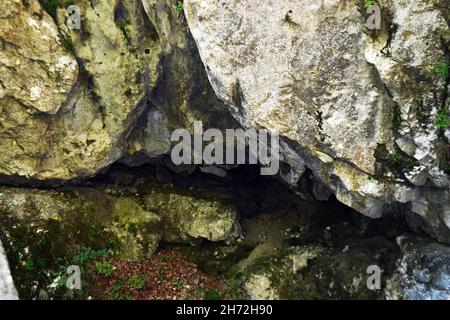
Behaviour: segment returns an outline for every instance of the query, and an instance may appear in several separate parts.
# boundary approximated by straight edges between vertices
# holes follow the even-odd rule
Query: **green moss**
[[[174,5],[173,3],[173,8],[176,12],[181,13],[182,13],[184,8],[183,3],[182,1],[180,1],[176,2]]]
[[[365,4],[364,7],[366,8],[370,8],[372,6],[376,5],[376,1],[374,0],[365,0]]]
[[[75,47],[70,36],[65,34],[61,36],[61,44],[64,49],[69,52],[73,54],[75,54]]]
[[[124,40],[129,44],[131,44],[130,38],[128,30],[129,23],[127,22],[120,22],[115,25],[121,30]]]
[[[57,24],[57,10],[60,8],[66,8],[71,5],[76,4],[77,1],[73,0],[39,0],[41,6],[54,20]]]
[[[444,130],[450,127],[450,116],[449,109],[446,107],[444,107],[438,114],[437,119],[436,117],[435,125],[437,129]]]
[[[441,60],[442,61],[438,61],[434,66],[434,72],[439,76],[446,82],[449,80],[449,63],[447,63]]]
[[[394,110],[393,114],[394,114],[393,118],[393,122],[394,128],[399,128],[402,122],[401,114],[401,110],[400,110],[399,106],[396,105],[394,108]]]

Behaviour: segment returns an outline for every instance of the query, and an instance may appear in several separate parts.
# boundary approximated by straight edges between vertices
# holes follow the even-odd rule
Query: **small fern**
[[[436,128],[442,130],[447,129],[449,126],[450,128],[450,113],[448,108],[446,107],[439,112],[437,117],[435,123]]]

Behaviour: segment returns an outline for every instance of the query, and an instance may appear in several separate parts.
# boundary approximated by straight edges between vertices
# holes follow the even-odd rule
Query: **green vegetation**
[[[179,1],[175,4],[173,4],[173,8],[176,12],[181,13],[183,12],[183,2]]]
[[[412,158],[403,158],[404,163],[406,168],[412,169],[413,168],[416,166],[417,166],[421,163],[416,159]]]
[[[395,129],[396,128],[400,127],[401,123],[402,123],[401,112],[400,108],[396,105],[394,109],[393,124]]]
[[[82,272],[86,272],[88,264],[93,261],[99,258],[104,258],[108,256],[108,252],[104,249],[100,250],[94,250],[89,247],[82,247],[79,252],[79,253],[71,257],[69,256],[61,259],[57,259],[60,271],[59,273],[57,285],[58,288],[64,288],[66,284],[68,276],[66,272],[67,266],[71,265],[75,265],[79,266]],[[82,286],[83,288],[83,281]]]
[[[450,64],[445,62],[441,60],[434,65],[434,72],[439,76],[446,82],[449,80],[449,74],[450,76],[449,70]]]
[[[437,119],[436,117],[435,125],[437,129],[444,130],[450,127],[450,116],[449,109],[446,107],[444,107],[438,114]]]
[[[101,101],[101,97],[96,91],[92,90],[89,91],[89,96],[93,102],[98,103]]]
[[[376,2],[375,0],[374,0],[365,0],[365,8],[369,8],[377,3]]]
[[[119,29],[121,30],[124,40],[129,44],[131,43],[130,40],[129,32],[128,31],[128,27],[129,23],[127,22],[120,22],[116,24]]]
[[[440,166],[440,169],[444,171],[446,174],[450,175],[450,163],[446,163],[448,164],[444,164]]]
[[[120,280],[117,280],[112,286],[110,293],[108,295],[108,300],[131,300],[133,299],[130,293],[124,293],[122,289],[122,284]]]
[[[184,285],[184,281],[179,279],[178,279],[174,281],[173,286],[174,287],[176,288],[181,287]]]
[[[404,156],[398,152],[397,152],[393,154],[390,154],[387,160],[388,164],[391,166],[402,168],[411,169],[416,166],[420,164],[419,163],[416,159],[405,156]]]
[[[220,292],[216,290],[210,290],[205,292],[205,300],[222,300],[222,298]]]
[[[135,273],[133,273],[130,278],[129,277],[128,284],[129,288],[139,290],[145,287],[146,281],[145,277],[137,274]]]
[[[111,277],[113,272],[113,266],[111,262],[107,261],[97,261],[95,264],[95,271],[96,273],[106,277]]]
[[[39,0],[40,3],[43,9],[53,18],[56,23],[57,21],[57,12],[58,8],[65,8],[76,3],[76,1],[74,0]]]
[[[396,153],[390,155],[389,156],[388,160],[389,164],[394,165],[398,165],[402,162],[402,158],[400,154]]]
[[[56,21],[57,17],[57,10],[60,6],[61,8],[62,0],[40,0],[41,5],[44,10]]]
[[[72,262],[77,265],[84,270],[88,263],[102,257],[104,258],[108,256],[107,250],[103,249],[98,251],[94,250],[89,247],[90,248],[81,248],[80,253],[74,256],[73,255]]]
[[[73,54],[75,54],[75,47],[70,36],[65,34],[61,36],[61,44],[64,49],[69,52]]]

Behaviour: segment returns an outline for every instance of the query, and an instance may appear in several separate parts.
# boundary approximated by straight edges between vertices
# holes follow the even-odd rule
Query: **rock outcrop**
[[[18,295],[14,285],[13,280],[10,273],[9,267],[2,244],[0,243],[0,300],[18,300]]]
[[[92,5],[90,1],[81,1],[77,4],[81,9],[82,29],[68,30],[65,23],[67,14],[65,2],[52,2],[42,7],[37,0],[24,1],[2,1],[0,38],[2,46],[0,63],[2,88],[0,97],[1,117],[2,126],[0,130],[2,154],[0,160],[0,173],[7,176],[15,176],[40,180],[65,180],[90,176],[120,158],[126,150],[126,139],[146,104],[149,90],[156,82],[158,75],[157,68],[159,49],[156,34],[139,1],[99,1]]]
[[[327,201],[333,193],[339,201],[371,218],[398,218],[405,219],[413,231],[424,232],[442,242],[450,244],[450,81],[448,64],[450,59],[450,11],[447,0],[375,0],[381,11],[381,28],[370,30],[366,22],[372,17],[362,1],[301,0],[255,1],[241,0],[78,0],[81,22],[79,29],[67,27],[69,0],[2,0],[0,4],[0,203],[0,236],[15,273],[25,270],[18,289],[32,297],[39,295],[36,272],[57,267],[54,257],[64,259],[75,252],[109,247],[113,255],[130,260],[149,258],[161,242],[197,244],[204,240],[229,243],[240,237],[239,214],[252,216],[265,208],[257,187],[250,196],[222,198],[203,190],[204,197],[191,192],[189,184],[174,188],[168,168],[187,175],[198,173],[195,165],[176,168],[163,157],[171,151],[170,132],[183,127],[192,130],[194,121],[202,121],[205,129],[263,128],[281,137],[281,177],[302,199]],[[277,259],[266,262],[271,241],[253,243],[250,255],[238,264],[243,270],[261,261],[275,267],[271,274],[263,263],[243,286],[253,298],[297,297],[448,298],[448,247],[414,240],[412,245],[399,242],[400,254],[388,234],[381,240],[374,233],[359,245],[358,239],[339,249],[329,245],[333,232],[320,225],[323,240],[311,246],[303,246],[318,235],[312,232],[300,246],[292,246]],[[370,292],[361,277],[374,255],[381,265],[386,251],[391,272],[394,258],[402,255],[394,275],[383,292]],[[126,174],[109,184],[90,180],[118,162],[130,169],[148,163],[157,164],[151,182],[140,172],[139,182],[121,185],[117,180],[128,180]],[[274,279],[286,275],[303,285],[317,281],[305,276],[307,269],[341,280],[345,290],[320,283],[310,293],[288,283],[283,295],[269,286]],[[17,297],[0,243],[0,299]],[[231,167],[202,167],[199,171],[212,175],[202,181],[205,190],[218,175],[223,183],[231,180]],[[300,219],[295,210],[292,222],[306,230],[317,223]],[[280,226],[267,231],[270,237],[282,239]],[[261,235],[248,232],[246,242]],[[351,266],[358,275],[346,274]],[[283,240],[299,241],[301,235]],[[284,246],[280,241],[275,241],[277,250]],[[239,192],[228,186],[227,193]],[[152,185],[159,178],[161,185]]]
[[[40,181],[44,184],[89,177],[123,157],[130,163],[141,163],[129,158],[137,154],[152,158],[170,152],[170,132],[177,128],[191,128],[194,121],[202,120],[208,127],[233,128],[238,126],[220,100],[215,95],[209,84],[195,45],[185,21],[183,13],[174,9],[171,1],[111,0],[92,1],[82,0],[75,4],[80,8],[81,29],[68,29],[67,24],[69,1],[39,1],[20,1],[8,0],[1,3],[0,52],[0,97],[1,141],[0,172],[7,181]]]
[[[223,1],[186,0],[184,5],[187,19],[214,90],[244,127],[264,128],[285,138],[285,161],[301,173],[305,165],[313,171],[315,179],[332,190],[340,201],[370,217],[377,218],[385,214],[395,205],[401,204],[404,212],[412,213],[411,223],[443,241],[450,242],[450,219],[448,163],[449,144],[436,123],[440,113],[448,115],[446,102],[448,79],[440,76],[433,70],[435,63],[448,60],[450,33],[448,25],[449,14],[444,1],[377,1],[382,11],[382,29],[369,31],[366,21],[369,17],[362,1],[341,1],[285,0],[274,3],[265,1],[250,2],[241,0]],[[293,150],[303,161],[291,161]]]
[[[399,237],[398,243],[402,250],[402,257],[398,262],[397,270],[389,281],[385,291],[388,299],[421,300],[450,300],[450,251],[449,247],[429,240],[412,237]]]

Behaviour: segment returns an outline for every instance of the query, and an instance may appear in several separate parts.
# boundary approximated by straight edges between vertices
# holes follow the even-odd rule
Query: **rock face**
[[[0,243],[0,300],[17,300],[18,298],[17,292],[14,285],[10,272],[8,264],[2,244]]]
[[[448,59],[450,32],[448,25],[449,14],[444,1],[378,1],[382,11],[382,29],[373,31],[369,30],[363,1],[343,1],[285,0],[274,3],[266,1],[249,2],[240,0],[222,1],[186,0],[185,10],[190,29],[197,44],[211,83],[218,96],[226,103],[237,120],[245,127],[265,128],[284,137],[291,145],[290,151],[285,147],[285,161],[300,172],[305,165],[313,171],[315,179],[332,190],[340,201],[375,219],[383,215],[391,204],[404,204],[404,211],[412,214],[411,223],[443,241],[450,241],[449,177],[445,172],[448,165],[449,143],[436,126],[437,114],[446,112],[446,94],[448,82],[433,71],[434,63]],[[292,161],[292,149],[303,161]],[[446,200],[437,202],[435,197]]]
[[[137,259],[151,256],[156,249],[160,238],[167,242],[197,243],[203,239],[214,241],[230,241],[240,236],[240,231],[236,221],[238,212],[232,205],[228,205],[217,199],[208,199],[180,193],[176,189],[160,186],[141,189],[138,196],[131,194],[124,189],[105,186],[95,188],[64,188],[53,191],[42,191],[34,189],[25,189],[3,188],[0,192],[1,218],[3,222],[2,229],[8,234],[14,229],[8,222],[16,222],[24,227],[28,226],[34,230],[39,229],[44,232],[62,232],[65,239],[71,233],[75,244],[78,237],[78,245],[106,244],[108,237],[115,239],[117,255],[126,259]]]
[[[92,175],[119,158],[126,149],[125,140],[146,103],[149,88],[154,85],[158,76],[156,68],[159,51],[154,30],[144,11],[140,1],[97,1],[92,6],[90,1],[78,2],[83,17],[81,30],[68,30],[65,24],[67,12],[63,1],[48,4],[45,11],[37,1],[2,1],[0,37],[2,46],[0,64],[1,72],[0,117],[2,125],[0,130],[2,154],[0,160],[0,173],[9,176],[16,176],[44,180],[65,180]]]
[[[450,11],[446,0],[377,0],[381,10],[381,30],[369,30],[367,23],[370,16],[361,0],[334,1],[300,0],[261,1],[229,0],[183,0],[183,8],[172,0],[80,0],[81,29],[67,28],[69,0],[2,0],[0,6],[0,183],[19,183],[26,187],[56,187],[52,189],[0,188],[0,232],[6,252],[14,258],[14,265],[33,271],[44,261],[36,260],[57,249],[60,257],[83,246],[106,247],[113,238],[115,254],[130,260],[148,257],[155,251],[160,241],[195,244],[202,240],[229,242],[242,235],[237,220],[242,206],[251,211],[261,205],[259,198],[251,203],[231,204],[219,197],[200,197],[188,191],[166,186],[134,186],[60,187],[63,183],[84,182],[118,161],[132,167],[152,161],[157,162],[171,150],[170,135],[175,128],[192,129],[194,121],[201,120],[205,129],[264,128],[281,136],[282,168],[280,175],[301,197],[310,200],[327,200],[333,192],[339,201],[372,218],[384,218],[393,213],[401,212],[413,230],[424,231],[442,242],[450,243],[450,133],[449,124],[450,90],[447,64],[450,58]],[[402,246],[403,255],[390,295],[395,298],[397,284],[405,298],[448,298],[448,263],[446,247],[417,243],[412,247]],[[287,268],[301,284],[307,268],[341,277],[349,291],[320,287],[320,297],[350,297],[367,289],[361,279],[346,275],[346,271],[359,256],[358,273],[364,272],[366,262],[389,246],[383,244],[366,254],[364,246],[341,251],[298,248],[284,257]],[[246,283],[254,298],[272,298],[280,296],[270,289],[271,278],[267,270],[261,270]],[[0,296],[16,297],[3,257],[3,250],[0,245]],[[200,171],[228,179],[226,167],[202,167]],[[267,245],[259,244],[246,264],[267,254]],[[417,256],[431,266],[436,277],[431,279],[425,267],[413,261]],[[191,174],[197,167],[187,166],[173,171]],[[160,168],[155,176],[163,179],[167,172]],[[30,245],[16,241],[21,233]],[[318,259],[329,268],[322,269],[313,259]],[[294,293],[296,297],[310,297],[302,291]],[[32,285],[35,278],[20,281]],[[50,233],[53,243],[50,251],[48,240]],[[337,266],[332,262],[347,261]]]
[[[171,131],[177,128],[190,128],[196,119],[212,127],[231,128],[238,126],[211,89],[193,40],[181,12],[174,10],[171,1],[109,0],[77,2],[81,16],[81,29],[69,29],[66,25],[69,1],[39,1],[22,1],[8,0],[1,3],[0,30],[0,120],[2,125],[0,131],[2,154],[0,158],[0,172],[5,178],[16,181],[39,180],[44,184],[54,181],[62,181],[90,177],[122,157],[142,154],[149,159],[169,152]]]
[[[2,99],[6,97],[22,105],[26,110],[51,114],[55,114],[66,100],[69,93],[76,81],[78,74],[78,64],[74,57],[61,46],[62,40],[54,23],[50,16],[42,14],[42,9],[37,1],[33,1],[27,8],[19,1],[3,1],[0,6],[2,23],[0,29],[2,49],[1,54],[1,60],[2,74],[0,79],[2,86],[0,95]],[[31,42],[30,38],[36,40]]]
[[[170,242],[188,242],[202,239],[206,239],[212,241],[230,241],[240,236],[240,229],[237,223],[237,210],[231,206],[224,204],[219,201],[211,199],[206,200],[198,199],[192,196],[173,193],[153,193],[143,199],[146,209],[159,214],[162,218],[163,239]]]
[[[398,267],[393,277],[389,282],[385,291],[388,299],[423,300],[450,300],[450,251],[449,247],[428,240],[411,237],[397,239],[404,255],[398,262]]]

